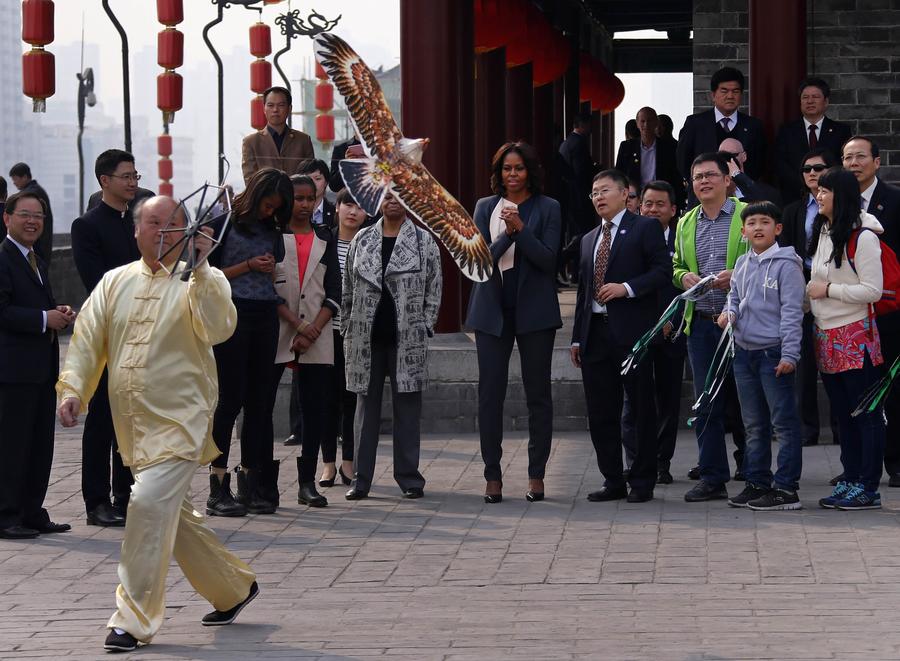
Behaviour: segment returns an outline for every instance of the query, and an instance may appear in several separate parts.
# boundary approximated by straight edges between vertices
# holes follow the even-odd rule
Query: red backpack
[[[883,277],[883,289],[881,299],[874,303],[875,316],[881,316],[897,312],[900,308],[900,303],[897,293],[900,288],[900,263],[894,250],[883,241],[877,233],[875,235],[879,238],[881,249],[881,258]],[[874,231],[869,228],[857,228],[851,235],[846,248],[848,260],[851,267],[856,272],[854,259],[860,234],[863,230]]]

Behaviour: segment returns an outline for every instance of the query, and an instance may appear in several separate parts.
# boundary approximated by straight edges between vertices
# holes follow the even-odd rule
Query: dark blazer
[[[613,241],[605,278],[606,282],[627,283],[635,294],[635,298],[618,298],[606,304],[611,336],[618,346],[630,349],[639,337],[655,324],[659,315],[659,292],[672,283],[672,261],[659,222],[655,219],[638,216],[626,210]],[[582,238],[579,277],[572,341],[580,344],[582,358],[586,355],[592,311],[594,279],[594,248],[601,235],[600,224]]]
[[[808,134],[802,117],[786,123],[779,128],[775,142],[775,173],[784,201],[789,202],[799,199],[804,188],[804,184],[800,171],[802,157],[810,150]],[[817,141],[817,147],[830,150],[835,159],[840,160],[842,146],[852,135],[851,127],[847,124],[825,117]]]
[[[349,146],[361,144],[355,135],[349,140],[336,144],[333,149],[331,159],[329,183],[329,187],[333,192],[338,192],[345,187],[343,179],[339,171],[339,162],[346,158],[346,153]]]
[[[518,270],[518,292],[516,304],[516,333],[525,333],[554,328],[561,328],[562,324],[555,280],[556,268],[556,256],[560,240],[561,224],[560,207],[555,199],[541,195],[537,196],[530,215],[523,229],[511,239],[505,232],[500,237],[492,237],[490,231],[490,217],[501,198],[496,195],[478,200],[475,210],[474,222],[489,245],[495,266],[506,249],[515,242],[515,265]],[[474,284],[469,301],[466,324],[469,328],[500,337],[503,325],[502,282],[499,269],[495,268],[489,281]]]
[[[58,338],[53,330],[42,331],[43,319],[42,311],[51,310],[56,306],[52,293],[46,263],[38,256],[38,265],[43,285],[17,246],[7,238],[0,245],[0,383],[41,384],[55,381],[58,374],[59,352]]]
[[[337,221],[334,204],[333,204],[326,199],[323,200],[322,219],[322,224],[330,229],[335,230]]]
[[[52,257],[53,223],[53,215],[49,197],[44,188],[40,186],[36,180],[31,179],[21,191],[32,192],[42,199],[46,208],[43,232],[34,247],[36,254],[42,258],[49,265]]]
[[[655,179],[666,181],[675,189],[677,204],[680,209],[684,207],[684,182],[677,165],[677,141],[671,138],[665,139],[659,138],[656,142],[656,174]],[[641,143],[639,138],[624,141],[620,144],[614,167],[625,174],[630,180],[640,183],[648,183],[641,180]]]
[[[140,255],[134,236],[134,226],[129,210],[123,215],[101,201],[99,205],[91,209],[72,223],[71,234],[73,256],[77,270],[87,292],[90,293],[107,271],[139,259]]]
[[[677,161],[679,170],[684,180],[689,180],[691,164],[696,156],[702,153],[717,151],[720,143],[718,136],[714,110],[710,109],[687,117],[678,137],[677,150]],[[748,156],[746,171],[752,179],[759,179],[765,168],[766,150],[766,139],[762,121],[745,113],[737,112],[738,120],[728,136],[740,140]]]
[[[742,201],[769,201],[781,207],[782,199],[778,191],[773,187],[760,181],[755,181],[744,173],[739,173],[732,178],[742,194],[739,199]]]
[[[867,211],[878,219],[884,229],[881,239],[889,245],[900,256],[900,189],[879,179],[871,198]]]
[[[806,221],[807,197],[804,197],[785,206],[782,212],[782,231],[778,238],[778,245],[783,246],[792,246],[800,258],[805,260],[809,256],[807,253],[810,239],[807,235],[805,225]]]

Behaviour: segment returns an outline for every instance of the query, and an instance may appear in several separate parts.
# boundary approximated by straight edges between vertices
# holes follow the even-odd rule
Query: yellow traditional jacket
[[[56,387],[59,400],[74,396],[80,400],[84,412],[105,367],[109,367],[109,399],[121,457],[125,465],[141,468],[175,457],[207,464],[219,454],[211,437],[211,422],[218,396],[217,372],[212,346],[228,339],[234,331],[237,317],[228,281],[222,272],[203,263],[185,283],[160,269],[154,274],[142,259],[108,272],[90,294],[77,319],[63,369]]]

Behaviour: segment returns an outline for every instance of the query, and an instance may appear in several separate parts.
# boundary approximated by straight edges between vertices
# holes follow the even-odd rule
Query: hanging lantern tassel
[[[698,413],[708,409],[719,394],[731,370],[735,355],[735,346],[733,334],[733,327],[730,322],[724,330],[721,336],[705,379],[704,389],[691,409]],[[697,419],[694,417],[688,420],[688,425],[692,426]]]
[[[866,391],[863,395],[858,405],[851,414],[851,417],[856,417],[863,414],[876,411],[882,404],[890,392],[894,381],[900,371],[900,356],[899,355],[891,367],[887,372],[884,377]]]

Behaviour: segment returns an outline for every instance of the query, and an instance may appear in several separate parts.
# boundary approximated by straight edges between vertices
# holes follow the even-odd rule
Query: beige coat
[[[277,150],[274,140],[266,127],[259,131],[246,136],[242,143],[242,171],[245,183],[259,170],[265,167],[273,167],[281,170],[290,175],[296,174],[301,162],[307,159],[314,158],[314,152],[310,136],[300,131],[288,129],[283,142],[281,152]]]

